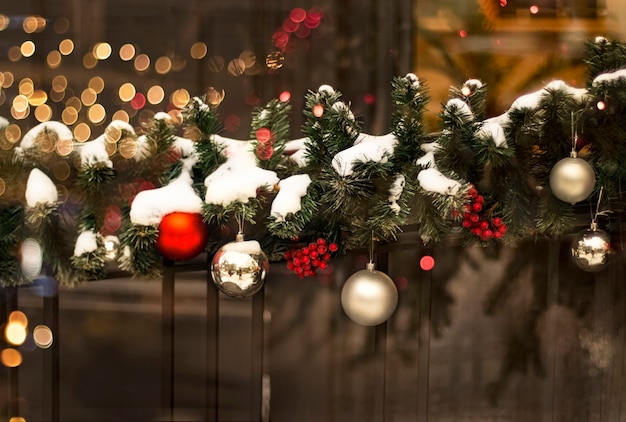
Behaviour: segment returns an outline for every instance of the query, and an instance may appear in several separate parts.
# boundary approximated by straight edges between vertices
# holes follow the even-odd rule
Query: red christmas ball
[[[173,212],[163,217],[159,226],[159,235],[156,245],[161,254],[167,258],[177,261],[183,261],[192,259],[202,252],[208,240],[208,233],[206,225],[203,223],[201,214],[181,212]]]

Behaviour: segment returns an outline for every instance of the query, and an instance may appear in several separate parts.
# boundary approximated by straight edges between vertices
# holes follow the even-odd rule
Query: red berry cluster
[[[479,215],[483,209],[484,199],[473,186],[468,191],[470,202],[464,205],[463,221],[462,222],[463,227],[469,229],[471,233],[483,240],[493,239],[500,239],[507,230],[507,226],[502,221],[501,217],[495,217],[490,220]]]
[[[327,268],[327,264],[331,257],[331,253],[337,252],[338,248],[337,244],[333,243],[327,244],[326,240],[322,238],[318,238],[316,242],[312,242],[308,245],[304,247],[285,252],[285,258],[287,261],[287,268],[292,271],[301,278],[315,276],[317,268],[322,269]]]

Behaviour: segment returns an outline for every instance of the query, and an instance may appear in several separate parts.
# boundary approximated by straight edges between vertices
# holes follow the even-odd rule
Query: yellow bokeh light
[[[89,108],[87,114],[90,121],[95,124],[99,124],[103,122],[106,116],[106,112],[104,107],[100,104],[95,104]]]
[[[5,327],[4,336],[7,342],[10,344],[18,346],[23,344],[27,337],[27,331],[25,326],[20,323],[16,322],[8,322]]]
[[[14,78],[13,74],[9,71],[3,73],[3,79],[2,88],[8,88],[12,86],[14,82]]]
[[[56,19],[54,23],[54,29],[57,34],[62,34],[68,31],[69,29],[70,24],[68,19],[64,17],[59,17],[61,18]]]
[[[21,128],[16,124],[10,124],[5,130],[5,136],[8,141],[12,143],[16,143],[20,140],[21,136]]]
[[[24,112],[28,107],[29,106],[28,99],[25,95],[18,95],[13,99],[12,108],[16,110],[19,113]]]
[[[243,62],[246,68],[247,69],[252,68],[256,63],[256,57],[254,53],[252,51],[248,50],[244,50],[239,56],[239,57]]]
[[[47,94],[45,91],[41,90],[35,90],[29,98],[29,101],[30,105],[35,106],[40,106],[46,103],[48,98]]]
[[[94,90],[97,94],[101,93],[104,89],[105,85],[105,82],[103,78],[99,76],[96,76],[91,78],[88,84],[88,87]]]
[[[193,59],[201,59],[205,57],[207,53],[207,47],[205,43],[203,42],[197,42],[192,45],[190,50],[190,54]]]
[[[54,50],[50,52],[49,52],[46,59],[47,63],[50,68],[56,68],[61,64],[62,58],[62,57],[59,51]]]
[[[74,138],[79,142],[84,142],[86,141],[90,138],[91,134],[91,129],[88,124],[87,124],[83,122],[77,125],[74,129]]]
[[[10,47],[7,53],[8,57],[10,61],[15,62],[19,61],[22,57],[22,55],[21,50],[19,46],[13,46],[11,47]]]
[[[48,348],[52,345],[53,341],[53,335],[52,330],[48,327],[44,325],[39,325],[34,328],[33,333],[33,338],[36,345],[41,348]]]
[[[112,52],[112,48],[110,44],[106,42],[103,42],[96,44],[93,49],[93,54],[97,59],[101,60],[105,60],[109,58]]]
[[[66,161],[58,161],[55,165],[53,169],[53,173],[56,178],[61,181],[65,180],[69,177],[70,173],[70,168]],[[70,139],[60,139],[57,141],[56,148],[57,154],[60,156],[67,156],[73,151],[74,145],[73,141]]]
[[[70,106],[65,108],[62,113],[62,120],[64,124],[68,125],[72,125],[77,122],[78,116],[78,112],[75,108]]]
[[[59,52],[64,55],[70,55],[74,50],[75,45],[74,44],[73,40],[69,39],[63,39],[59,44]]]
[[[87,52],[83,57],[83,66],[87,69],[92,69],[96,67],[98,60],[96,56],[91,52]]]
[[[37,106],[34,114],[36,119],[40,122],[49,121],[52,117],[53,112],[51,107],[46,104],[42,104],[44,105]]]
[[[82,104],[81,100],[77,97],[72,97],[68,99],[66,103],[66,107],[72,107],[78,112],[80,112],[82,108]]]
[[[34,82],[29,78],[23,78],[19,83],[19,87],[18,89],[20,94],[25,96],[28,97],[32,95],[34,91]]]
[[[52,90],[56,92],[63,92],[67,87],[67,78],[63,75],[58,75],[53,78],[52,83]]]
[[[33,33],[37,30],[38,26],[38,22],[36,17],[32,16],[29,16],[24,19],[22,26],[25,33]]]
[[[165,95],[164,91],[162,87],[158,85],[157,85],[150,87],[147,93],[147,99],[149,103],[154,105],[158,104],[162,102],[165,96]]]
[[[30,106],[26,106],[28,107],[24,110],[19,110],[13,107],[11,107],[11,115],[14,119],[19,120],[25,119],[30,113]]]
[[[17,416],[14,416],[10,418],[9,422],[27,422],[25,418]]]
[[[131,44],[125,44],[120,48],[119,53],[120,59],[124,61],[130,61],[135,55],[136,51],[135,47]]]
[[[236,58],[232,60],[231,60],[228,65],[228,71],[231,75],[235,76],[239,76],[243,74],[246,68],[245,62],[241,59],[240,58]]]
[[[171,70],[172,66],[172,62],[169,57],[163,56],[157,59],[155,63],[155,69],[157,73],[161,74],[165,74],[169,72]]]
[[[44,18],[40,16],[37,16],[35,17],[37,25],[36,32],[41,32],[44,30],[45,30],[47,24],[45,19]]]
[[[28,40],[28,41],[23,42],[20,47],[20,51],[23,56],[26,57],[30,57],[34,54],[36,49],[35,44],[33,41]]]
[[[16,323],[20,325],[25,328],[28,326],[28,319],[25,313],[21,311],[17,310],[12,312],[11,312],[8,318],[8,322],[11,323]]]
[[[112,120],[117,120],[129,123],[130,119],[130,118],[127,112],[123,110],[117,110],[112,116]]]
[[[22,356],[20,352],[15,349],[10,348],[2,350],[0,353],[0,360],[4,366],[9,367],[18,367],[22,362]]]
[[[97,95],[96,91],[91,88],[86,88],[81,94],[81,99],[82,103],[86,106],[90,106],[94,104],[95,103],[97,99]]]
[[[188,91],[187,90],[183,88],[184,89],[179,89],[173,92],[170,97],[170,102],[176,107],[181,108],[185,107],[188,103],[190,99],[190,95]]]
[[[136,94],[136,90],[133,84],[129,82],[128,83],[124,83],[119,89],[118,93],[120,100],[124,102],[128,102],[132,100]]]
[[[144,54],[140,54],[135,58],[134,62],[134,66],[137,71],[141,72],[145,71],[149,68],[150,64],[150,59],[148,55]]]
[[[5,30],[8,26],[10,22],[10,18],[7,16],[3,14],[0,14],[0,31],[1,31]]]
[[[50,93],[50,99],[55,102],[61,102],[65,97],[65,91],[61,91],[59,92],[52,90]]]

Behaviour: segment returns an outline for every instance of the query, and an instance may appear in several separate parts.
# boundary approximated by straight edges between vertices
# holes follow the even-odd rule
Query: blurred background
[[[387,252],[388,272],[400,291],[400,306],[384,329],[358,327],[342,313],[338,295],[345,278],[364,267],[367,257],[354,254],[337,260],[314,280],[299,280],[279,264],[273,264],[261,299],[238,301],[219,296],[219,309],[210,306],[211,289],[201,256],[192,268],[174,269],[174,295],[168,298],[160,282],[128,279],[121,276],[71,288],[57,288],[53,280],[41,278],[31,287],[2,290],[2,313],[6,327],[23,312],[28,334],[18,347],[5,335],[3,347],[20,353],[0,353],[0,420],[7,421],[295,421],[619,421],[626,401],[623,268],[622,227],[613,241],[617,254],[604,272],[591,275],[576,269],[567,255],[569,240],[522,244],[515,248],[464,248],[451,239],[426,250],[409,232]],[[391,1],[197,0],[24,0],[0,5],[0,115],[10,121],[9,132],[14,143],[39,122],[54,120],[65,122],[80,143],[98,137],[111,120],[126,120],[138,130],[157,112],[183,107],[194,95],[206,95],[218,108],[225,136],[248,139],[251,111],[274,98],[288,95],[293,105],[291,132],[300,138],[305,93],[327,83],[341,92],[368,134],[388,133],[392,108],[389,96],[392,77],[414,71],[428,86],[432,98],[426,118],[429,131],[437,131],[437,115],[450,87],[476,77],[489,85],[489,115],[504,113],[514,99],[557,78],[583,88],[587,77],[582,55],[585,40],[600,36],[625,40],[626,4],[620,0],[395,0]],[[173,331],[164,330],[164,302],[174,300]],[[416,258],[427,253],[436,259],[433,271],[420,270]]]

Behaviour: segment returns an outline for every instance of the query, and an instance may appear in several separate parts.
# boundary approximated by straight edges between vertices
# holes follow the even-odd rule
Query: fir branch
[[[122,251],[119,259],[120,269],[130,272],[133,277],[144,277],[148,279],[156,279],[161,277],[162,271],[162,260],[156,247],[159,231],[157,227],[153,226],[149,226],[130,224],[123,232],[120,238],[120,247]]]
[[[299,236],[305,229],[308,223],[312,221],[318,209],[317,194],[313,192],[313,189],[309,188],[309,192],[301,198],[301,210],[295,213],[290,213],[282,219],[277,219],[277,217],[272,215],[268,216],[267,229],[271,235],[284,239],[292,239]]]
[[[543,196],[541,205],[536,220],[536,229],[538,234],[546,236],[558,236],[571,230],[575,221],[575,217],[571,205],[559,200],[547,191]]]
[[[277,172],[283,176],[287,175],[285,164],[284,152],[289,130],[289,114],[291,110],[291,106],[288,102],[284,102],[274,99],[267,104],[264,108],[256,110],[252,115],[251,133],[250,137],[255,140],[253,144],[259,167]],[[258,139],[260,135],[265,139]]]
[[[17,259],[21,238],[20,234],[24,220],[24,210],[22,206],[18,205],[7,207],[0,207],[0,285],[5,286],[16,286],[26,284],[27,282],[22,273]]]
[[[84,253],[79,256],[74,255],[70,257],[70,261],[74,269],[76,279],[80,281],[98,280],[103,279],[106,275],[106,251],[102,237],[103,236],[97,236],[97,248],[95,251]]]

